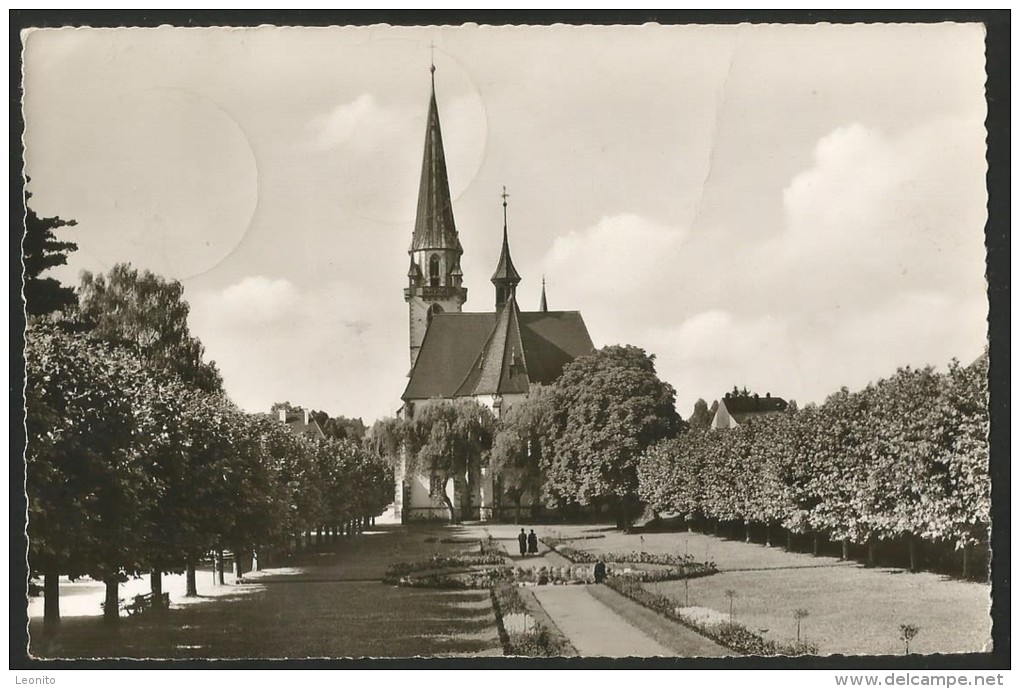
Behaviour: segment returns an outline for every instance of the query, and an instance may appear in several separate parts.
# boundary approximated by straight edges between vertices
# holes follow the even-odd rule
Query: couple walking
[[[530,530],[530,534],[526,534],[523,528],[518,536],[519,547],[521,556],[525,556],[528,554],[538,554],[538,540],[534,530]]]

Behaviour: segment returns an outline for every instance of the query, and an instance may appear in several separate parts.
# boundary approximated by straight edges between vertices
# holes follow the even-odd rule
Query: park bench
[[[122,599],[119,601],[120,609],[124,610],[130,616],[154,609],[158,609],[154,606],[155,597],[151,592],[146,594],[139,594],[134,596],[130,602],[126,602]],[[170,600],[169,593],[162,593],[161,598],[162,604],[161,609],[165,610],[169,608]],[[105,602],[101,604],[105,612]]]

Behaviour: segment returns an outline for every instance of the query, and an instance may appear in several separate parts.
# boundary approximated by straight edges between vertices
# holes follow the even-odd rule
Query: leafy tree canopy
[[[552,450],[546,458],[546,496],[552,503],[569,502],[587,504],[597,499],[608,498],[617,506],[618,522],[626,523],[636,500],[637,488],[637,460],[646,449],[657,441],[676,435],[682,424],[675,409],[675,392],[672,386],[660,380],[656,374],[653,356],[634,346],[608,346],[589,356],[579,358],[567,365],[554,388]]]
[[[179,376],[187,383],[208,391],[220,390],[223,383],[214,362],[203,362],[204,348],[199,340],[191,335],[187,323],[189,304],[185,301],[183,287],[177,280],[167,280],[148,271],[139,272],[128,264],[117,264],[106,275],[83,272],[79,289],[79,307],[82,319],[94,329],[95,335],[109,342],[127,345],[151,366],[168,370]]]

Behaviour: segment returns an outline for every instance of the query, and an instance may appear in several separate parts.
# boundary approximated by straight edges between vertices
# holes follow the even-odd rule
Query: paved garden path
[[[635,657],[676,656],[675,652],[660,644],[625,620],[591,595],[585,586],[539,586],[532,589],[543,607],[581,656],[614,657]]]

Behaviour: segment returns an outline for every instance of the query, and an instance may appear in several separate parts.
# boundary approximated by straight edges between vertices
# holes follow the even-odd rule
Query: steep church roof
[[[466,396],[486,394],[526,393],[530,387],[521,335],[519,310],[515,298],[512,296],[497,312],[494,326],[485,344],[479,353],[471,370],[454,396]]]
[[[433,80],[428,115],[415,225],[411,245],[411,251],[431,249],[451,249],[463,253],[455,225],[439,116],[436,98],[433,66]]]
[[[434,316],[424,339],[402,399],[408,400],[526,392],[530,383],[550,384],[559,377],[564,366],[577,357],[592,354],[594,348],[581,314],[575,311],[520,312],[515,299],[510,299],[499,311],[487,313],[441,313]]]

